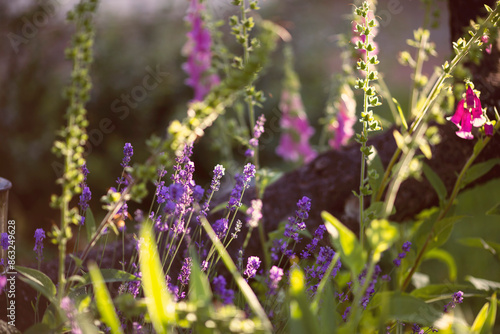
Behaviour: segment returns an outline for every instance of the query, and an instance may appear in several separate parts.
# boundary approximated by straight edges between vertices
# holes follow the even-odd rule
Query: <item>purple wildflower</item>
[[[423,334],[426,332],[422,329],[421,329],[419,325],[415,323],[414,323],[412,327],[412,334]]]
[[[184,259],[183,267],[182,265],[181,271],[178,276],[178,279],[183,286],[185,286],[189,283],[190,273],[191,275],[192,259],[189,257],[188,257]]]
[[[43,240],[46,236],[44,230],[40,228],[38,229],[36,229],[34,237],[35,237],[35,246],[33,250],[36,252],[38,261],[41,261],[43,257]]]
[[[81,167],[81,171],[82,173],[84,178],[83,182],[86,182],[88,174],[89,174],[89,171],[85,162]]]
[[[320,251],[317,256],[316,263],[311,267],[305,267],[306,279],[309,286],[308,290],[312,292],[313,295],[316,291],[318,286],[329,266],[335,255],[335,252],[329,247],[320,247]],[[342,263],[338,260],[331,274],[334,278],[340,269]],[[313,283],[316,282],[316,284]]]
[[[215,295],[219,297],[224,305],[232,304],[234,299],[234,291],[230,289],[226,289],[226,283],[227,285],[225,278],[221,275],[219,276],[214,278],[213,281],[213,288]]]
[[[220,187],[220,181],[223,175],[224,177],[225,173],[225,168],[221,165],[217,165],[214,167],[213,174],[214,174],[213,179],[212,179],[210,188],[212,191],[213,192],[218,191]]]
[[[184,48],[184,52],[188,57],[187,62],[183,64],[183,68],[189,77],[186,81],[186,84],[194,89],[194,96],[193,101],[202,101],[212,87],[216,86],[220,81],[217,75],[208,73],[211,67],[212,54],[211,49],[212,41],[209,29],[204,26],[202,15],[204,7],[199,0],[191,0],[186,19],[191,25],[191,30],[187,35],[188,39]]]
[[[280,121],[280,125],[283,132],[280,138],[280,143],[276,150],[277,154],[286,160],[295,161],[302,159],[307,163],[316,157],[316,152],[310,147],[309,140],[315,131],[309,124],[302,102],[299,91],[293,92],[284,89],[281,96],[280,108],[282,112],[282,117]]]
[[[274,294],[275,292],[278,287],[278,285],[282,278],[284,273],[282,268],[276,267],[278,266],[274,266],[270,269],[269,274],[269,284],[270,294]]]
[[[7,250],[9,246],[9,237],[7,233],[5,232],[3,233],[1,233],[0,240],[0,246],[5,250]]]
[[[221,218],[214,223],[213,227],[215,232],[220,240],[222,240],[226,234],[228,227],[228,219],[226,218]]]
[[[255,228],[258,226],[258,222],[262,219],[262,202],[260,199],[256,199],[251,201],[251,206],[247,209],[246,213],[248,217],[247,221],[247,225],[253,228]]]
[[[447,313],[450,309],[454,309],[455,308],[457,304],[461,304],[463,301],[463,295],[464,295],[462,291],[457,291],[457,292],[453,294],[453,299],[449,303],[444,306],[444,313]]]
[[[301,258],[306,259],[315,251],[319,242],[323,237],[324,233],[326,232],[326,228],[324,225],[320,225],[316,230],[314,234],[314,237],[301,253]]]
[[[66,297],[62,298],[61,302],[60,303],[61,308],[65,313],[69,321],[71,328],[71,333],[76,334],[81,334],[82,332],[78,325],[77,321],[76,320],[76,310],[70,298],[66,296]]]
[[[264,114],[261,114],[257,120],[253,131],[253,137],[249,140],[249,144],[250,148],[246,150],[245,155],[247,157],[253,157],[254,155],[254,149],[257,148],[259,143],[258,140],[264,131],[264,124],[266,120]]]
[[[343,321],[346,322],[347,322],[347,318],[350,312],[351,308],[351,306],[350,306],[346,307],[346,308],[342,316]]]
[[[402,248],[403,252],[399,253],[397,258],[393,260],[393,264],[397,267],[399,267],[401,264],[401,260],[405,258],[408,252],[410,251],[411,247],[411,242],[408,241],[403,244]]]
[[[349,140],[354,134],[353,127],[357,121],[355,112],[356,108],[356,103],[353,92],[348,85],[343,85],[338,103],[336,103],[335,108],[337,110],[336,119],[333,119],[328,128],[334,137],[329,140],[329,145],[334,149],[338,150],[347,144]]]
[[[197,185],[193,188],[193,198],[195,202],[200,202],[202,199],[204,194],[204,190],[201,186]]]
[[[88,203],[91,199],[92,194],[91,193],[90,189],[86,184],[83,188],[82,192],[79,197],[79,205],[83,213],[84,212],[88,209],[89,206]]]
[[[133,155],[133,147],[130,143],[126,143],[124,146],[123,152],[124,156],[122,161],[121,166],[124,168],[128,166],[129,166],[129,164]]]
[[[248,258],[246,270],[244,271],[244,275],[247,276],[247,280],[255,276],[256,273],[259,267],[260,267],[261,261],[258,256],[252,256]]]

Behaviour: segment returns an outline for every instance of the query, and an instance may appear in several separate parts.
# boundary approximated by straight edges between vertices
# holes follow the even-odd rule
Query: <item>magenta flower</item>
[[[310,147],[309,140],[315,131],[309,124],[302,102],[299,92],[294,92],[284,89],[281,96],[280,108],[282,112],[282,117],[280,123],[281,128],[283,132],[281,136],[279,145],[276,150],[277,154],[286,160],[295,161],[302,159],[307,163],[316,157],[316,152]]]
[[[450,121],[457,125],[460,130],[456,132],[457,136],[458,136],[464,139],[473,139],[474,137],[471,132],[473,126],[476,127],[481,127],[486,122],[486,118],[484,117],[479,97],[475,94],[471,87],[472,86],[468,86],[465,99],[460,100],[457,106],[457,108],[453,116],[446,118]]]
[[[484,124],[484,129],[486,137],[487,136],[493,136],[494,132],[493,124],[490,122],[488,122]]]
[[[189,77],[186,81],[186,84],[194,89],[194,96],[193,101],[202,101],[212,87],[218,85],[220,81],[218,75],[208,73],[211,66],[212,56],[211,49],[212,41],[210,31],[204,24],[202,14],[204,7],[198,0],[191,0],[186,19],[191,25],[192,29],[187,35],[188,39],[183,51],[188,57],[187,62],[183,64],[183,68]]]

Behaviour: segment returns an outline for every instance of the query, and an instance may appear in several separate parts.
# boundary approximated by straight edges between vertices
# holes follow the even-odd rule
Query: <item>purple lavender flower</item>
[[[225,237],[228,227],[228,219],[226,218],[222,218],[218,220],[213,224],[214,231],[217,235],[217,237],[221,240]]]
[[[183,267],[182,265],[181,271],[178,276],[178,279],[180,283],[184,286],[185,286],[189,283],[190,273],[191,275],[192,259],[189,257],[188,257],[184,259]]]
[[[260,267],[261,261],[258,256],[252,256],[248,258],[246,270],[244,271],[244,275],[247,276],[247,280],[255,276],[256,273],[259,267]]]
[[[219,81],[219,77],[215,74],[209,74],[212,56],[211,49],[212,41],[209,29],[204,26],[202,15],[204,7],[199,0],[191,0],[186,19],[191,24],[192,30],[187,34],[188,40],[184,48],[184,52],[188,57],[187,62],[183,64],[183,68],[189,77],[186,81],[186,84],[194,89],[194,96],[193,101],[201,101],[210,90],[214,86],[218,85]]]
[[[83,188],[82,192],[79,197],[79,205],[81,209],[82,212],[85,212],[88,208],[89,207],[88,203],[91,199],[92,194],[91,193],[90,189],[86,184]]]
[[[71,333],[76,334],[81,334],[82,332],[78,325],[77,321],[76,320],[76,310],[70,298],[66,296],[67,297],[63,297],[60,303],[61,308],[65,313],[67,317],[71,327]]]
[[[234,300],[234,291],[230,289],[226,289],[226,283],[227,285],[225,278],[221,275],[219,276],[214,278],[213,281],[213,290],[216,296],[218,296],[221,300],[224,305],[232,304]]]
[[[320,251],[317,257],[315,264],[311,266],[305,267],[306,279],[309,286],[308,290],[312,292],[313,295],[316,291],[318,286],[329,266],[334,257],[335,253],[330,247],[320,247]],[[334,278],[340,269],[342,263],[338,260],[331,274]]]
[[[130,143],[126,143],[124,146],[123,152],[124,156],[122,161],[121,166],[124,168],[128,166],[129,166],[129,164],[133,155],[133,147]]]
[[[278,285],[282,278],[284,273],[282,268],[276,267],[278,266],[274,266],[270,269],[269,274],[269,286],[270,290],[272,293],[270,294],[274,294],[274,293],[278,287]]]
[[[81,171],[83,175],[84,179],[83,182],[85,183],[87,179],[87,177],[89,173],[89,171],[85,162],[81,167]]]
[[[141,283],[140,279],[139,281],[130,281],[129,280],[127,289],[130,294],[136,299],[139,294]],[[142,277],[142,273],[141,272],[137,272],[135,275],[135,276],[140,277]]]
[[[7,250],[9,245],[9,238],[7,233],[5,232],[3,233],[1,233],[0,240],[0,246],[5,250]]]
[[[201,186],[197,185],[193,188],[193,198],[195,202],[200,202],[202,199],[204,194],[204,190]]]
[[[346,307],[346,308],[342,316],[343,321],[346,322],[347,322],[347,318],[350,312],[351,308],[351,306],[350,306]]]
[[[446,313],[450,310],[448,309],[453,309],[455,308],[457,304],[459,304],[463,303],[463,295],[464,295],[462,291],[457,291],[457,292],[453,294],[453,299],[449,303],[444,306],[444,313]]]
[[[412,334],[423,334],[426,332],[422,329],[421,329],[419,325],[415,323],[412,326]]]
[[[405,258],[408,252],[410,251],[411,247],[411,242],[408,241],[404,243],[402,247],[403,252],[399,253],[397,258],[393,260],[393,264],[397,267],[399,267],[401,264],[401,260]]]
[[[46,236],[44,230],[40,228],[38,229],[36,229],[34,237],[35,237],[35,246],[33,250],[36,252],[38,261],[41,261],[43,257],[43,240]]]

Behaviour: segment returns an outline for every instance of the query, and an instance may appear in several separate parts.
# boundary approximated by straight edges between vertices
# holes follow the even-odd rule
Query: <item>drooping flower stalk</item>
[[[456,133],[458,136],[464,139],[473,139],[474,137],[471,132],[473,127],[481,127],[486,123],[486,119],[483,113],[480,100],[477,94],[473,90],[472,83],[468,82],[467,85],[466,96],[458,102],[457,108],[453,116],[446,118],[455,124],[460,129]]]

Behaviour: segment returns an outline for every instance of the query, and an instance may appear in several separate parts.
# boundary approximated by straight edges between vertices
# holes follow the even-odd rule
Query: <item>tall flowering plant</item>
[[[306,163],[315,158],[317,154],[312,148],[309,142],[315,130],[310,126],[300,93],[300,83],[297,75],[293,69],[292,52],[288,46],[285,54],[286,58],[285,65],[285,76],[283,82],[283,88],[279,105],[282,115],[281,114],[280,126],[282,131],[279,144],[275,152],[284,159],[291,161],[298,161],[302,160]]]

